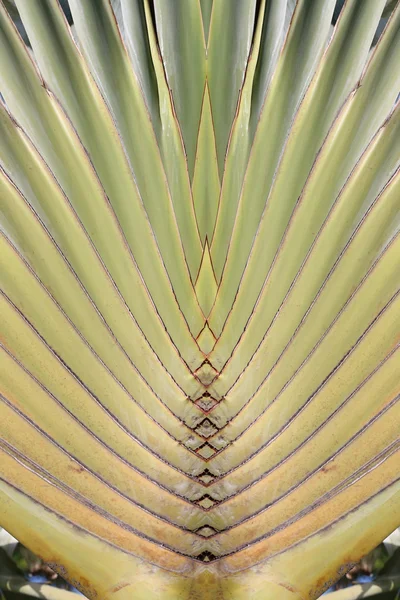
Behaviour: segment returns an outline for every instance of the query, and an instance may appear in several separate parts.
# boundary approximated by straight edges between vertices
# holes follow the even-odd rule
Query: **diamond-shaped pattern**
[[[206,443],[205,443],[198,449],[197,450],[197,454],[198,454],[205,459],[210,459],[216,452],[215,448],[213,448],[210,444]]]
[[[196,478],[200,481],[205,485],[208,485],[214,481],[215,481],[216,477],[207,469],[206,469]]]
[[[198,505],[207,510],[208,510],[214,506],[215,506],[216,502],[212,497],[207,494],[206,494],[200,498],[197,502]]]
[[[214,368],[210,362],[204,361],[200,368],[196,372],[196,376],[203,385],[207,388],[218,376],[218,371]]]
[[[196,531],[196,534],[200,535],[201,537],[208,538],[218,533],[214,528],[207,526],[203,526]]]
[[[203,437],[208,438],[218,432],[218,430],[209,419],[204,419],[195,429],[196,432]]]
[[[208,395],[209,396],[204,395],[194,402],[200,408],[206,413],[210,412],[218,403],[218,402]]]

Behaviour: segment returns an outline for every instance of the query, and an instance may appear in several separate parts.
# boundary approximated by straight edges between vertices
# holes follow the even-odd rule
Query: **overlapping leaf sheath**
[[[386,0],[346,0],[337,20],[336,0],[186,0],[69,0],[73,24],[69,26],[57,0],[15,1],[26,34],[22,40],[4,4],[0,4],[1,94],[0,123],[0,523],[94,599],[292,600],[313,598],[400,523],[399,359],[400,319],[400,3],[390,3],[391,14],[378,40],[376,33],[387,4]]]

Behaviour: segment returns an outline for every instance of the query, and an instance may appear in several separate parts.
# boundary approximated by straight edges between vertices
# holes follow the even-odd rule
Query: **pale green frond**
[[[203,353],[208,356],[214,347],[216,342],[216,339],[209,327],[207,323],[204,328],[200,334],[197,339],[199,346]],[[207,400],[206,403],[207,406]]]
[[[232,390],[241,406],[255,393],[268,375],[272,376],[274,384],[284,386],[320,338],[329,330],[329,326],[334,325],[338,313],[364,278],[367,285],[377,270],[370,271],[382,247],[390,238],[393,227],[393,221],[399,213],[399,176],[395,185],[389,186],[388,190],[380,196],[344,249],[340,251],[339,260],[335,257],[329,256],[330,246],[324,247],[325,236],[321,236],[300,272],[282,306],[249,365],[254,367],[245,371]],[[388,275],[393,278],[386,281],[383,274],[383,281],[389,288],[389,297],[397,290],[396,254],[399,242],[398,235],[388,247],[394,257]],[[336,219],[346,219],[346,212],[339,211],[326,223],[325,234],[337,223]],[[289,369],[287,379],[279,381],[276,370],[281,367]],[[375,228],[375,218],[379,220],[380,229]],[[301,354],[296,357],[296,348],[300,349]],[[382,264],[379,258],[375,266]],[[386,252],[381,256],[385,260]],[[279,364],[280,357],[285,358]],[[320,318],[316,320],[318,312]],[[271,391],[271,398],[275,397]]]
[[[213,3],[207,48],[207,75],[215,132],[219,172],[222,176],[229,137],[239,98],[239,93],[244,81],[246,67],[251,47],[256,15],[256,0],[247,0],[246,3],[227,0],[219,0]]]
[[[76,140],[76,135],[52,96],[47,93],[22,45],[18,40],[5,13],[0,10],[4,75],[8,73],[13,77],[5,77],[2,92],[10,109],[41,151],[45,160],[71,200],[76,202],[76,183],[84,158]],[[83,119],[84,126],[89,128],[95,137],[83,137],[93,165],[126,237],[135,260],[141,270],[139,277],[145,279],[161,316],[167,320],[175,314],[182,323],[182,318],[176,305],[167,275],[164,270],[154,238],[118,138],[107,113],[102,112],[92,121],[88,118]],[[93,86],[79,97],[79,104],[74,100],[73,104],[79,106],[78,121],[74,120],[75,128],[80,122],[85,106],[84,102],[88,102],[87,116],[93,115],[92,89],[95,99],[101,102],[101,97]],[[103,234],[114,244],[112,220]],[[182,326],[170,328],[167,324],[169,330],[181,335],[184,330]],[[196,360],[196,348],[192,347],[193,355],[187,357],[187,361]],[[100,114],[104,114],[106,121],[99,129]],[[141,321],[143,327],[150,323],[151,315]],[[111,163],[106,157],[111,148],[113,159]],[[186,338],[189,345],[191,337],[188,331]],[[82,183],[86,187],[86,177],[82,176]],[[91,230],[89,222],[85,221],[86,227]],[[111,263],[105,262],[112,272]],[[166,303],[169,297],[170,301],[168,310]],[[107,258],[103,253],[102,258],[106,262]],[[101,210],[101,204],[95,211]]]
[[[134,72],[137,78],[145,99],[161,154],[185,254],[192,277],[195,275],[201,255],[200,244],[193,205],[191,198],[189,175],[184,146],[169,87],[165,79],[165,73],[154,29],[152,13],[148,2],[124,0],[118,0],[119,11],[113,6],[120,30],[128,52]]]
[[[263,314],[263,322],[266,323],[266,310],[273,317],[317,234],[343,185],[349,185],[349,177],[364,179],[372,185],[371,176],[377,176],[374,196],[371,189],[370,199],[374,198],[390,177],[398,164],[399,152],[398,139],[399,107],[386,122],[382,122],[395,101],[395,93],[391,93],[385,85],[391,86],[392,78],[391,68],[397,59],[395,49],[399,40],[397,26],[391,30],[397,35],[388,51],[381,45],[381,62],[372,62],[359,89],[349,97],[322,147],[299,197],[288,195],[296,202],[293,214],[283,217],[282,197],[287,194],[293,171],[293,154],[283,163],[258,232],[243,281],[245,296],[239,292],[221,338],[221,347],[227,339],[227,345],[224,349],[225,356],[217,357],[218,364],[224,364],[242,332],[244,326],[253,310],[249,307],[257,304],[255,311]],[[279,277],[279,288],[284,282],[280,265],[291,239],[295,245],[291,247],[291,261],[295,260],[286,287],[280,296],[277,291],[272,300],[268,294],[270,283]],[[358,203],[348,202],[348,208],[353,219],[362,217],[361,208],[367,209],[365,196],[360,193]],[[361,162],[360,156],[376,129],[381,126],[380,132]],[[383,63],[388,65],[387,80],[382,77]],[[376,102],[369,100],[372,89],[377,89]],[[280,225],[284,243],[281,235],[274,238]],[[378,160],[383,170],[379,172],[376,160],[380,156]],[[366,164],[369,160],[373,168],[372,172]],[[300,242],[298,236],[302,236],[304,247]],[[315,197],[322,199],[315,204]],[[296,243],[293,239],[297,229]],[[365,186],[364,195],[369,190]],[[390,41],[388,34],[384,39]],[[354,137],[356,131],[361,133]],[[252,289],[255,295],[250,296]],[[400,10],[396,17],[400,18]]]
[[[126,494],[111,486],[94,472],[82,468],[82,464],[43,433],[35,429],[34,425],[25,418],[9,405],[5,404],[2,407],[2,417],[4,425],[3,442],[3,449],[19,448],[21,454],[31,461],[32,465],[41,465],[47,472],[49,477],[53,482],[86,498],[92,505],[96,506],[109,513],[115,511],[115,518],[125,523],[129,527],[143,532],[145,536],[155,540],[161,540],[167,546],[172,547],[183,553],[188,553],[193,545],[201,544],[201,540],[187,532],[186,536],[182,534],[183,530],[178,517],[177,524],[169,524],[167,518],[173,520],[173,510],[182,511],[185,505],[182,501],[176,501],[175,505],[171,497],[162,518],[152,514],[140,504],[146,497],[144,489],[137,485],[137,489],[125,489]],[[168,499],[167,493],[160,492],[160,501]],[[140,477],[136,474],[136,483]],[[16,435],[17,430],[21,435]],[[153,506],[156,511],[158,506]]]
[[[115,15],[129,55],[134,72],[137,78],[151,116],[153,125],[156,130],[159,128],[160,110],[157,81],[154,67],[152,59],[146,16],[145,6],[141,0],[117,0],[113,5]],[[114,4],[118,4],[118,15]]]
[[[23,254],[42,282],[62,307],[66,313],[115,374],[117,368],[114,361],[105,359],[105,352],[116,350],[114,339],[119,339],[122,352],[121,359],[125,365],[131,363],[127,370],[120,365],[119,378],[136,368],[148,383],[152,382],[157,393],[162,396],[168,387],[176,393],[176,386],[157,360],[156,370],[159,376],[155,379],[155,367],[150,365],[154,355],[135,320],[109,277],[76,215],[39,156],[29,149],[29,143],[21,136],[11,137],[18,130],[2,128],[2,142],[7,143],[6,167],[10,159],[23,167],[19,173],[9,165],[17,181],[21,178],[22,186],[31,200],[49,220],[50,225],[42,224],[37,214],[24,200],[22,194],[18,192],[4,174],[0,175],[0,186],[2,193],[0,203],[2,212],[0,222],[5,219],[6,228],[11,232],[11,238]],[[172,366],[171,343],[164,329],[154,313],[141,281],[136,275],[137,291],[133,314],[140,320],[153,318],[153,332],[151,337],[159,348],[165,347],[161,353]],[[175,364],[184,379],[190,381],[189,374],[179,357],[175,355]],[[109,343],[101,342],[100,331],[105,331]],[[142,347],[143,356],[137,357],[137,346]],[[54,273],[59,273],[59,280],[54,280]],[[63,286],[69,281],[68,292]]]
[[[142,202],[145,208],[163,257],[169,276],[182,303],[181,310],[189,317],[190,325],[196,332],[201,326],[201,316],[196,321],[196,307],[189,276],[174,215],[166,179],[154,133],[141,92],[128,66],[128,60],[105,0],[95,6],[89,3],[75,5],[71,3],[76,30],[92,73],[110,108],[115,121],[112,126],[115,142],[124,144],[120,147],[125,171],[132,169]],[[89,76],[63,21],[60,10],[54,0],[45,0],[38,9],[34,5],[23,2],[19,6],[39,64],[43,74],[55,91],[73,119],[78,111],[78,121],[89,127],[81,110],[81,101],[85,102],[87,86],[82,87]],[[74,69],[72,75],[77,74],[76,87],[71,85],[71,62]],[[98,126],[92,121],[95,132],[89,130],[92,139],[99,135]],[[107,109],[97,90],[97,99],[103,111]],[[111,52],[101,43],[104,38],[108,40]],[[48,60],[49,56],[61,57],[53,61]],[[140,118],[133,119],[133,114],[140,114]],[[100,68],[102,60],[107,67]],[[92,109],[89,95],[87,102]],[[51,26],[45,25],[49,18]],[[101,155],[104,163],[105,151]],[[158,166],[150,169],[149,164]],[[83,144],[88,143],[83,136]]]
[[[368,381],[366,388],[362,386],[345,401],[339,411],[324,423],[316,435],[311,436],[298,446],[299,439],[292,440],[292,448],[296,449],[287,455],[283,463],[284,451],[278,439],[271,441],[271,461],[264,465],[264,477],[255,482],[240,495],[229,497],[215,510],[214,519],[217,526],[228,517],[232,528],[218,535],[218,539],[226,552],[231,552],[243,545],[244,535],[250,540],[267,537],[283,522],[298,520],[304,513],[311,512],[321,495],[332,496],[344,489],[345,484],[350,484],[378,465],[387,451],[397,447],[395,418],[398,407],[393,370],[388,385],[383,381],[393,366],[393,361],[386,363]],[[344,418],[349,419],[348,438],[340,441],[338,437],[338,425]],[[226,478],[227,488],[233,477],[229,474]],[[379,403],[377,396],[385,397],[385,402]]]
[[[214,309],[220,320],[224,313],[230,311],[236,294],[239,278],[243,277],[242,265],[247,267],[241,289],[246,291],[246,308],[239,325],[236,318],[243,310],[237,296],[232,316],[241,332],[249,314],[249,304],[254,305],[261,290],[262,283],[267,276],[297,200],[302,193],[312,168],[314,172],[322,166],[319,177],[320,184],[328,179],[328,183],[324,190],[324,199],[328,200],[328,205],[339,191],[365,147],[394,104],[400,79],[400,73],[396,73],[395,86],[392,81],[396,60],[396,48],[400,40],[398,25],[400,14],[400,7],[391,23],[356,91],[351,95],[328,133],[328,122],[324,125],[325,116],[328,112],[324,88],[325,71],[330,72],[331,56],[335,54],[335,41],[342,44],[340,27],[324,58],[322,70],[324,78],[318,77],[318,73],[303,101],[295,120],[267,199],[262,199],[266,204],[260,221],[254,221],[255,229],[251,228],[250,222],[257,211],[255,206],[257,190],[251,183],[256,179],[261,180],[255,170],[257,163],[255,155],[250,162],[242,197],[242,207],[239,211],[217,302]],[[379,11],[375,8],[367,22],[369,26],[370,44],[374,32]],[[247,243],[251,247],[251,259],[245,264],[246,253],[242,247]],[[342,60],[335,63],[335,69],[340,75],[345,67]],[[353,84],[357,83],[362,67],[360,62],[354,74]],[[217,333],[221,334],[221,329],[211,315],[210,323]],[[251,217],[247,216],[246,208],[251,198],[253,209]],[[335,108],[339,111],[347,90],[338,99]],[[326,132],[328,137],[316,139],[315,132]],[[329,91],[334,80],[331,75],[327,80]],[[327,191],[333,183],[333,193],[330,200]],[[367,59],[368,46],[365,44],[363,60]],[[362,30],[365,36],[365,23],[361,22]],[[255,274],[250,267],[257,264]],[[365,10],[360,12],[365,19],[367,14]],[[376,91],[371,101],[372,90]],[[345,23],[345,12],[341,24]],[[254,289],[249,279],[255,283]]]
[[[190,185],[189,170],[182,132],[178,122],[171,92],[165,79],[164,67],[157,43],[156,35],[148,2],[146,1],[145,10],[151,53],[158,85],[160,114],[160,125],[156,131],[167,176],[181,237],[192,279],[195,279],[202,252],[200,234],[196,218],[193,197]]]
[[[226,238],[232,228],[242,185],[242,177],[245,171],[252,140],[252,136],[249,130],[249,124],[252,113],[252,106],[253,84],[259,56],[263,21],[262,17],[265,13],[266,6],[264,1],[260,6],[259,18],[254,33],[252,51],[246,66],[246,75],[240,95],[240,108],[235,116],[232,126],[228,152],[221,182],[222,187],[219,200],[217,213],[210,245],[215,248],[214,238]],[[217,266],[214,250],[213,255],[214,262]]]
[[[96,497],[96,504],[101,507],[103,502],[109,505],[109,518],[119,505],[123,506],[123,498],[129,504],[136,505],[147,513],[152,513],[154,517],[185,530],[191,528],[195,529],[202,524],[200,517],[191,521],[191,505],[183,497],[173,493],[159,483],[145,476],[105,444],[86,432],[85,428],[67,418],[67,424],[73,424],[70,436],[65,429],[57,442],[34,422],[30,417],[22,414],[21,407],[14,406],[5,399],[1,398],[1,410],[5,441],[10,444],[11,451],[15,454],[14,448],[20,448],[25,451],[21,458],[31,463],[39,475],[46,475],[55,484],[59,481],[59,489],[64,490],[72,483],[80,493],[91,496],[88,490],[88,481],[93,477],[99,482],[105,485],[115,498],[122,498],[118,502],[114,500],[112,509],[107,499],[107,495]],[[53,458],[51,454],[46,456],[45,450],[53,447],[61,449]],[[65,457],[74,465],[70,469],[64,470]],[[150,510],[147,505],[149,497],[154,497],[155,501]],[[40,466],[35,463],[36,457],[41,459]],[[80,437],[81,443],[75,444]],[[169,484],[173,487],[173,478]],[[94,487],[92,493],[97,492]],[[75,482],[82,480],[79,484]]]
[[[239,200],[247,192],[243,189],[244,184],[252,197],[252,211],[247,213],[245,229],[241,243],[241,255],[234,270],[240,277],[244,258],[249,254],[243,249],[248,248],[262,213],[280,156],[291,126],[293,117],[301,102],[327,43],[334,1],[323,4],[317,0],[300,1],[297,5],[289,32],[269,89],[255,134],[254,143],[251,137],[245,161],[241,157],[241,142],[240,114],[243,109],[248,115],[248,108],[242,101],[239,105],[237,123],[233,128],[229,154],[226,161],[224,180],[222,187],[221,204],[211,249],[213,261],[217,277],[221,278],[229,246],[234,247],[229,257],[233,258],[237,238],[231,241],[232,232],[235,224],[236,237],[242,233],[238,206]],[[222,325],[220,318],[214,325],[219,332]],[[239,165],[236,164],[236,147],[239,147]],[[241,200],[242,207],[246,201]]]
[[[370,374],[396,345],[396,337],[395,324],[399,317],[399,301],[390,304],[384,315],[366,311],[362,318],[356,320],[350,306],[340,315],[335,324],[323,340],[304,361],[282,389],[277,389],[281,382],[275,384],[274,380],[281,374],[277,368],[276,378],[270,378],[256,393],[254,400],[254,409],[256,417],[258,406],[262,416],[253,424],[254,415],[249,419],[247,405],[241,415],[240,422],[237,418],[232,420],[226,429],[226,443],[235,439],[237,443],[229,447],[209,464],[220,472],[240,465],[240,461],[254,455],[271,440],[280,433],[278,444],[282,444],[285,452],[290,453],[292,443],[296,449],[296,435],[300,435],[302,441],[318,427],[307,414],[316,409],[318,393],[328,404],[328,410],[333,412],[327,415],[319,408],[317,417],[318,425],[336,410],[335,391],[340,382],[338,393],[342,399],[350,396],[354,389],[370,376]],[[336,358],[335,352],[343,351],[346,357],[336,370],[331,367]],[[399,359],[398,354],[392,362],[393,385],[397,385],[395,377]],[[299,426],[298,434],[288,428],[284,435],[281,429],[291,423],[293,418],[294,431]],[[356,339],[365,324],[372,329],[364,334],[361,340]],[[343,341],[343,350],[334,345],[341,333]],[[260,462],[261,468],[265,469],[268,465],[261,457],[257,457],[254,462]],[[254,465],[251,471],[251,478],[257,478],[256,469]],[[270,447],[267,454],[270,460],[273,454]],[[317,373],[310,375],[312,368],[319,369]],[[303,418],[308,425],[298,426]],[[343,330],[346,326],[348,338],[344,337]],[[348,373],[356,373],[352,378],[348,377]],[[241,460],[235,460],[233,456],[239,456]],[[311,386],[317,392],[310,392]],[[310,411],[305,410],[309,403]],[[308,432],[307,426],[313,428]],[[297,415],[301,409],[303,414]],[[287,399],[291,398],[290,406]],[[243,434],[242,439],[236,439]]]
[[[201,8],[202,14],[203,27],[205,40],[207,44],[210,25],[212,9],[214,4],[213,0],[199,0]]]
[[[220,184],[216,151],[213,119],[211,109],[208,85],[206,85],[204,93],[202,112],[197,145],[195,166],[192,186],[194,206],[200,234],[204,246],[206,238],[211,241],[213,233],[217,213],[220,194]]]
[[[195,445],[196,439],[191,430],[183,426],[184,418],[191,427],[200,420],[201,413],[187,414],[184,395],[176,391],[174,387],[167,393],[173,399],[167,404],[156,395],[153,388],[146,386],[125,355],[119,353],[119,362],[114,369],[120,376],[121,382],[119,386],[111,372],[105,367],[73,329],[66,319],[44,295],[40,295],[41,289],[27,281],[27,292],[38,292],[38,298],[54,317],[51,323],[53,331],[48,332],[47,338],[50,345],[44,343],[33,327],[23,322],[16,306],[12,302],[12,296],[16,290],[2,278],[3,289],[11,295],[10,301],[14,309],[3,304],[4,320],[1,327],[2,335],[7,335],[7,348],[43,383],[48,387],[55,386],[58,393],[53,392],[56,397],[60,397],[70,377],[61,367],[63,361],[67,361],[80,382],[92,390],[96,397],[104,407],[115,415],[120,423],[125,425],[130,432],[135,433],[134,421],[148,421],[142,411],[156,421],[175,438]],[[11,266],[19,267],[18,257],[13,255],[12,250],[2,245],[2,249]],[[70,342],[70,348],[65,350],[56,339],[62,333]],[[39,319],[32,318],[33,325],[44,327]],[[135,415],[132,422],[128,417],[132,410]],[[112,352],[101,352],[107,359]],[[180,422],[173,418],[173,413],[180,418]],[[147,434],[145,429],[141,429],[141,436]]]
[[[54,436],[60,446],[67,450],[76,447],[76,457],[85,463],[88,459],[90,464],[95,464],[94,459],[84,458],[86,453],[100,444],[104,447],[103,455],[112,452],[116,457],[118,462],[122,459],[130,466],[176,494],[186,495],[190,498],[196,486],[188,478],[185,486],[182,480],[181,473],[177,471],[177,459],[181,454],[181,465],[184,469],[184,460],[182,456],[182,448],[160,430],[152,437],[152,431],[137,419],[135,431],[148,431],[149,440],[152,445],[152,452],[148,452],[148,447],[140,439],[136,439],[123,427],[102,408],[93,406],[94,402],[85,401],[77,393],[74,397],[74,402],[64,407],[62,403],[63,398],[56,400],[44,386],[31,374],[21,367],[17,360],[2,348],[1,357],[2,390],[6,399],[12,399],[25,415],[48,434]],[[187,458],[187,468],[193,472],[202,472],[202,461],[185,450]],[[112,484],[116,479],[110,475],[105,478]],[[84,449],[75,445],[80,437]],[[57,419],[57,427],[52,427],[51,422]],[[43,419],[43,413],[49,415],[47,419]]]
[[[196,282],[195,287],[196,295],[205,317],[207,318],[214,303],[217,292],[217,284],[211,261],[209,247],[207,238],[206,237],[203,256]]]
[[[56,0],[0,2],[0,523],[93,600],[149,600],[314,600],[399,524],[400,219],[400,1],[385,0],[69,0],[61,4]]]
[[[265,12],[262,21],[262,31],[259,45],[256,70],[251,92],[251,114],[250,119],[251,125],[251,129],[254,133],[264,102],[267,91],[278,60],[293,13],[295,6],[293,0],[286,1],[278,0],[273,0],[265,3]],[[253,40],[253,55],[254,53],[255,40]],[[248,80],[248,74],[245,79]]]
[[[186,2],[177,2],[173,0],[153,0],[154,19],[159,47],[164,65],[167,83],[171,91],[176,112],[181,128],[187,156],[188,168],[192,179],[193,173],[196,147],[202,104],[202,99],[206,73],[206,58],[201,7],[198,0]]]

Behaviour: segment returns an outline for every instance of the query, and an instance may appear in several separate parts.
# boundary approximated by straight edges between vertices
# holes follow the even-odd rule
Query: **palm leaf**
[[[400,3],[381,0],[232,2],[228,0],[69,0],[69,8],[53,0],[0,2],[1,84],[0,131],[0,369],[0,524],[92,598],[304,599],[315,598],[400,523],[399,451],[400,193]]]

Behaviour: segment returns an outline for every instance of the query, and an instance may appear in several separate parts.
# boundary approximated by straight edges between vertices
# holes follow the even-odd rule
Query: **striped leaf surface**
[[[69,0],[71,26],[57,0],[0,1],[0,493],[0,523],[92,599],[141,600],[312,600],[400,524],[400,351],[400,2],[347,0],[338,8],[336,0]]]

